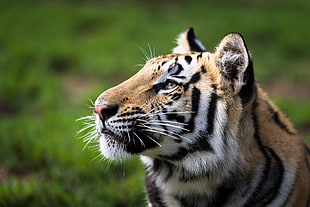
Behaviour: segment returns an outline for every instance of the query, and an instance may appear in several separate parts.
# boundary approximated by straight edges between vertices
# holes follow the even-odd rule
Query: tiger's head
[[[207,151],[221,153],[225,142],[237,142],[228,137],[235,137],[237,125],[241,116],[242,110],[251,100],[254,82],[251,58],[241,35],[235,33],[227,34],[213,53],[207,52],[205,48],[195,36],[192,27],[178,37],[178,45],[171,54],[154,58],[147,61],[143,68],[135,75],[122,83],[102,93],[95,102],[96,116],[95,120],[101,154],[108,159],[117,160],[128,158],[135,155],[143,155],[165,159],[181,159],[193,151]]]

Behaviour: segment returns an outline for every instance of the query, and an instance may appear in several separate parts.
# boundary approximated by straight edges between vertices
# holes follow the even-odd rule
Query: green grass
[[[156,55],[169,53],[174,46],[174,38],[188,27],[193,26],[198,37],[202,40],[209,50],[213,50],[226,33],[234,31],[242,33],[254,57],[256,77],[265,87],[279,78],[291,83],[302,83],[302,87],[308,91],[310,87],[310,49],[310,30],[308,26],[310,4],[308,0],[263,2],[257,0],[249,1],[239,0],[233,4],[229,1],[211,2],[201,1],[135,1],[14,1],[0,2],[0,131],[0,206],[145,206],[143,165],[136,158],[124,163],[111,163],[101,160],[95,148],[82,151],[84,144],[82,140],[77,138],[76,132],[83,127],[81,123],[74,120],[91,113],[89,98],[93,100],[104,90],[122,81],[139,70],[138,64],[144,63],[144,57],[139,48],[147,50],[149,46],[156,51]],[[300,98],[284,96],[286,85],[282,85],[284,93],[270,95],[306,138],[310,141],[310,95]]]

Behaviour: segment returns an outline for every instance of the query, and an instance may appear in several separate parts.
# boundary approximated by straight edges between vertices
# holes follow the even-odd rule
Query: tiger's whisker
[[[140,142],[144,148],[145,146],[145,145],[142,139],[133,131],[133,133],[140,141]]]
[[[190,130],[180,126],[176,126],[171,124],[169,124],[158,122],[152,122],[151,124],[153,125],[166,126],[175,128],[180,129],[186,131],[190,131]]]
[[[160,147],[161,147],[161,144],[151,137],[149,135],[145,134],[144,135],[146,136]]]
[[[161,132],[161,134],[171,137],[178,140],[179,139],[181,138],[186,140],[189,141],[190,141],[189,139],[185,137],[173,132],[168,132],[170,133],[165,132],[165,130],[159,128],[153,127],[148,126],[143,124],[143,125],[140,126],[144,127],[149,130],[154,130],[152,131],[156,133],[157,131],[158,133]]]
[[[187,123],[183,123],[175,121],[162,120],[158,121],[160,120],[148,119],[137,119],[137,120],[142,122],[145,123],[154,123],[158,122],[162,123],[175,124],[186,126],[188,125]]]

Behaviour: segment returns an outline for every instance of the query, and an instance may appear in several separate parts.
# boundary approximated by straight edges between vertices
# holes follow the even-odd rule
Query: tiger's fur
[[[121,84],[102,93],[95,102],[96,112],[96,126],[101,153],[108,159],[117,160],[139,155],[146,167],[146,188],[149,207],[168,206],[234,206],[252,207],[265,206],[288,206],[303,207],[310,206],[310,150],[308,145],[299,138],[293,126],[270,100],[255,81],[251,56],[241,35],[236,33],[229,34],[223,39],[214,53],[209,53],[195,36],[192,27],[179,37],[177,46],[172,54],[151,59],[145,65],[137,74]]]

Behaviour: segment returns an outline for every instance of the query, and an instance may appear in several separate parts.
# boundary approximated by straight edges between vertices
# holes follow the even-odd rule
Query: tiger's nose
[[[95,105],[95,110],[99,116],[101,120],[106,120],[115,115],[117,112],[119,108],[118,105],[108,105],[102,104],[104,105]]]

